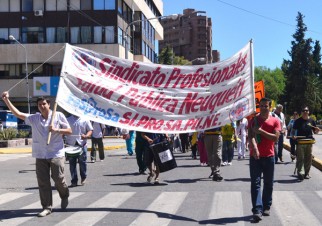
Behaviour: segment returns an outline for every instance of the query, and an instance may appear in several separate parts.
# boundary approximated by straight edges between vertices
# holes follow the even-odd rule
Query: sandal
[[[152,180],[154,176],[153,172],[152,174],[151,172],[147,178],[147,182],[151,183]]]

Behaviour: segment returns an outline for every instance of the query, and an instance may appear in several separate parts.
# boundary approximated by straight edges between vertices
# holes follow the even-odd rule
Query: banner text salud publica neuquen
[[[134,62],[72,46],[66,45],[64,61],[57,99],[58,104],[67,111],[79,116],[84,116],[91,120],[118,127],[149,132],[175,133],[196,131],[220,126],[248,115],[254,111],[254,94],[250,42],[246,47],[227,60],[212,64],[192,66],[163,65]]]

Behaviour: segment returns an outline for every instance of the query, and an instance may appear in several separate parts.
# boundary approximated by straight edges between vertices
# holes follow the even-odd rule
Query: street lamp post
[[[156,19],[160,19],[169,18],[173,20],[176,20],[177,19],[179,15],[177,14],[171,14],[173,15],[165,16],[161,16],[150,18],[149,18],[142,20],[137,20],[130,22],[127,26],[125,30],[125,34],[123,39],[125,42],[125,59],[128,59],[128,43],[129,45],[128,40],[128,31],[129,27],[135,23],[144,21],[148,21]]]
[[[10,34],[9,39],[14,41],[16,42],[24,48],[25,54],[25,70],[27,90],[27,98],[28,110],[28,114],[30,114],[30,99],[29,86],[28,69],[28,59],[27,50],[25,46],[20,42],[17,40],[16,39],[12,34],[11,36]]]

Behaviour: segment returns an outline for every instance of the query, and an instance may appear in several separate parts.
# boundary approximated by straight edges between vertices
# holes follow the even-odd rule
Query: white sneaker
[[[232,165],[232,162],[228,162],[227,166],[228,165]]]
[[[44,217],[50,214],[52,212],[48,209],[43,209],[39,214],[38,212],[38,217]]]
[[[224,162],[220,165],[225,166],[227,165],[227,162]]]

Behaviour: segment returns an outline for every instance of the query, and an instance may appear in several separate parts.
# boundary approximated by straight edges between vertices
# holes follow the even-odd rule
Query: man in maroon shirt
[[[252,209],[254,221],[258,222],[262,219],[262,215],[266,216],[270,216],[270,209],[272,202],[272,198],[274,175],[275,160],[274,151],[274,144],[279,138],[279,131],[281,130],[280,121],[275,117],[271,116],[270,112],[271,104],[271,100],[267,98],[262,98],[260,101],[260,113],[251,120],[248,133],[249,137],[250,155],[250,167],[251,187]],[[261,178],[262,174],[264,182],[263,193],[261,193]]]

